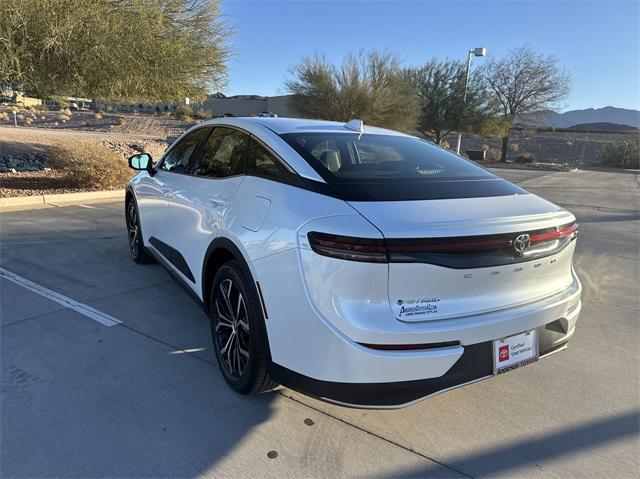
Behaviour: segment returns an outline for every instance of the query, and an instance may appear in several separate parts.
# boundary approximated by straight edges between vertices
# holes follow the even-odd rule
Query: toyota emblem
[[[513,242],[514,249],[517,253],[522,254],[529,248],[531,243],[531,239],[529,234],[522,234],[517,236]]]

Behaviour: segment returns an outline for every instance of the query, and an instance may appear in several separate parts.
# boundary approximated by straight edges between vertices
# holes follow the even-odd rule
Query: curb
[[[67,193],[60,194],[42,195],[4,198],[0,198],[0,208],[24,207],[54,205],[61,203],[65,203],[81,201],[105,199],[117,199],[124,198],[125,194],[124,189],[120,190],[96,191],[89,192]]]

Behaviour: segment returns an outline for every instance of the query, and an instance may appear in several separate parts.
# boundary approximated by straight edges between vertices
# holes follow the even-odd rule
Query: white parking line
[[[4,278],[32,291],[48,299],[75,311],[106,326],[113,326],[121,323],[121,321],[107,314],[93,308],[85,304],[76,301],[61,294],[44,287],[18,275],[4,268],[0,267],[0,277]]]

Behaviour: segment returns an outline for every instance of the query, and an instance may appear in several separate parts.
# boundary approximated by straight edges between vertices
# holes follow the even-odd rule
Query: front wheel
[[[264,330],[262,309],[256,293],[240,266],[233,260],[223,265],[216,274],[210,294],[210,306],[209,311],[215,354],[224,378],[231,388],[242,394],[256,394],[270,390],[276,385],[270,378],[267,369],[268,362],[266,336]]]
[[[152,262],[153,260],[151,256],[147,251],[144,245],[141,229],[138,209],[135,201],[132,197],[126,204],[126,222],[130,254],[133,261],[140,264],[144,264]]]

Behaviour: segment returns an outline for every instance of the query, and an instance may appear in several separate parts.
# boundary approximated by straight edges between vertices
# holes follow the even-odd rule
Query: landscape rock
[[[47,156],[45,152],[41,151],[31,151],[27,152],[22,152],[9,155],[3,155],[0,159],[0,166],[9,170],[24,171],[39,171],[43,169],[47,163]]]

